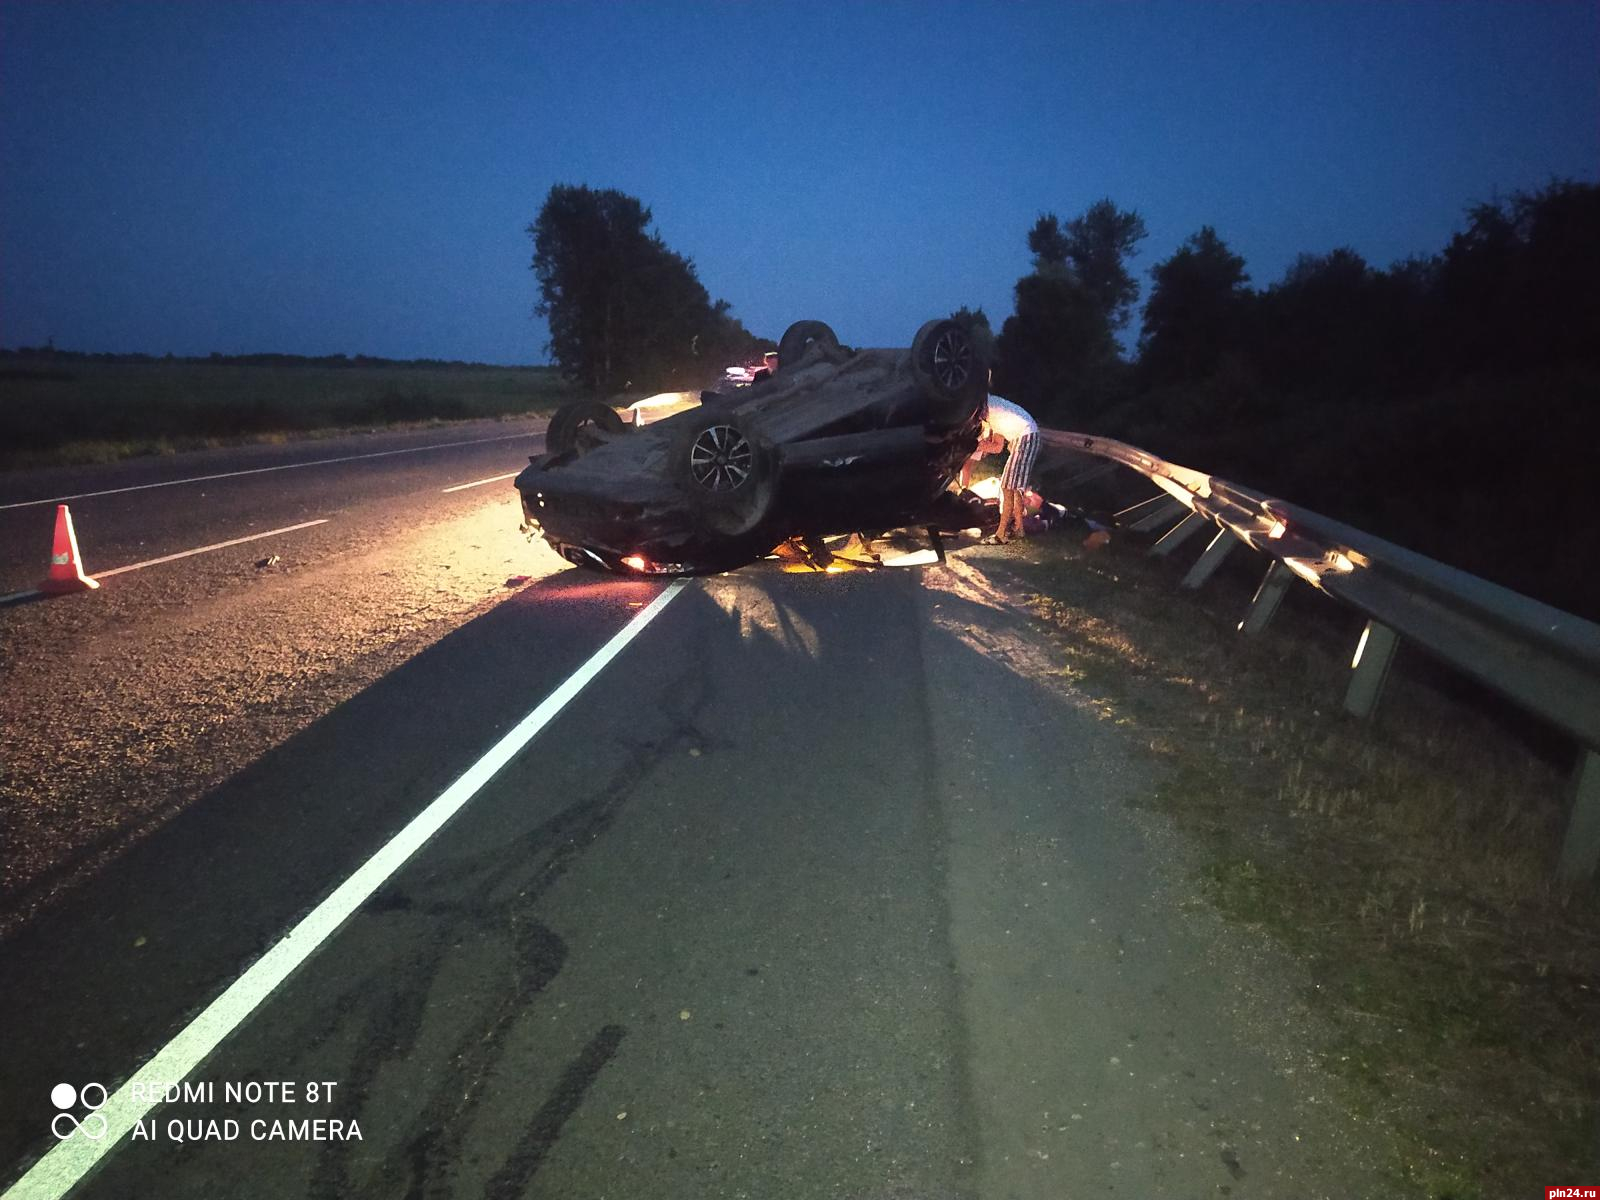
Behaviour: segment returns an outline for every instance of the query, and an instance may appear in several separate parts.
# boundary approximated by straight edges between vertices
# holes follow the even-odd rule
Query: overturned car
[[[736,391],[703,393],[701,405],[642,428],[631,429],[605,404],[584,402],[563,407],[551,420],[544,455],[535,456],[515,480],[524,515],[523,529],[575,564],[622,573],[677,575],[723,571],[754,561],[786,541],[912,525],[941,526],[946,490],[976,446],[987,396],[987,362],[969,332],[954,320],[933,320],[918,329],[909,349],[845,349],[827,324],[799,321],[780,340],[776,374]]]

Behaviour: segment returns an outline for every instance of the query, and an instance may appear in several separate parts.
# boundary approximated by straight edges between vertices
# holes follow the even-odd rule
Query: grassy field
[[[1537,1183],[1593,1177],[1600,1169],[1600,887],[1562,888],[1552,874],[1564,824],[1571,747],[1525,726],[1403,650],[1376,719],[1368,724],[1341,716],[1340,701],[1359,620],[1308,589],[1296,589],[1268,632],[1251,639],[1235,631],[1263,564],[1234,562],[1198,595],[1177,591],[1180,565],[1144,557],[1137,538],[1091,553],[1069,538],[1035,539],[984,565],[984,571],[1027,604],[1060,674],[1088,692],[1163,765],[1164,783],[1151,801],[1200,846],[1200,890],[1221,912],[1284,944],[1305,964],[1310,984],[1302,999],[1333,1033],[1314,1050],[1342,1087],[1344,1101],[1394,1134],[1393,1194],[1437,1200],[1486,1200],[1524,1194]]]
[[[519,367],[240,365],[173,361],[145,363],[66,362],[48,369],[0,370],[0,468],[58,463],[95,462],[245,441],[275,440],[332,430],[408,423],[546,413],[578,395],[551,368]]]

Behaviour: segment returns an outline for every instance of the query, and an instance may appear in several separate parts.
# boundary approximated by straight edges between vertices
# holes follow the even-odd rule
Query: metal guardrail
[[[1043,430],[1048,445],[1109,460],[1143,475],[1162,490],[1157,496],[1118,514],[1131,528],[1152,531],[1168,526],[1151,550],[1164,556],[1208,526],[1215,532],[1182,584],[1195,589],[1207,580],[1234,546],[1244,543],[1273,560],[1239,629],[1253,635],[1266,627],[1290,583],[1297,577],[1369,618],[1354,656],[1345,709],[1364,718],[1373,713],[1398,644],[1404,639],[1564,731],[1581,745],[1573,780],[1571,810],[1558,871],[1567,882],[1587,878],[1600,866],[1600,626],[1296,505],[1165,460],[1125,443],[1084,434]]]

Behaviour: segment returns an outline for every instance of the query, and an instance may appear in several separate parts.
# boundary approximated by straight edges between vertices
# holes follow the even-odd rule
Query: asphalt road
[[[1136,803],[1152,784],[1138,750],[1040,660],[1025,617],[986,582],[982,554],[969,551],[946,569],[791,575],[769,565],[685,585],[623,651],[240,1024],[188,1078],[213,1092],[153,1109],[147,1131],[110,1151],[73,1194],[262,1197],[1142,1197],[1379,1195],[1369,1146],[1312,1068],[1293,1000],[1294,970],[1196,905],[1181,845]],[[38,899],[0,945],[0,1024],[9,1034],[0,1098],[0,1182],[10,1182],[54,1144],[52,1087],[126,1079],[659,595],[663,586],[538,568],[530,584],[504,587],[512,510],[495,485],[448,494],[443,487],[515,468],[525,444],[510,441],[207,482],[206,513],[176,497],[195,483],[86,500],[80,538],[130,561],[204,543],[245,515],[263,528],[332,512],[344,531],[295,533],[286,573],[267,579],[246,563],[253,545],[117,577],[101,593],[0,611],[7,633],[8,759],[27,724],[18,691],[47,706],[38,657],[55,648],[64,678],[114,676],[107,715],[125,687],[158,708],[199,672],[218,723],[171,730],[172,760],[138,758],[139,729],[103,735],[121,749],[49,795],[63,808],[141,779],[201,779],[188,800],[140,819],[134,834],[10,894]],[[293,1101],[228,1099],[228,1083],[296,1082]],[[308,675],[294,636],[310,626],[334,664]],[[272,1123],[320,1119],[322,1140],[271,1140]],[[420,592],[447,594],[428,618],[389,635]],[[249,678],[259,704],[228,708],[219,695]]]
[[[489,422],[243,447],[85,467],[59,468],[0,474],[0,595],[35,588],[48,566],[56,502],[68,503],[89,574],[312,520],[338,521],[382,505],[415,505],[419,496],[431,496],[430,509],[447,499],[441,489],[519,470],[528,455],[542,449],[543,421]],[[276,551],[281,543],[261,541],[256,558]],[[483,493],[471,490],[456,495],[458,504],[469,504]],[[349,537],[349,529],[322,532]],[[484,487],[509,488],[505,480]]]

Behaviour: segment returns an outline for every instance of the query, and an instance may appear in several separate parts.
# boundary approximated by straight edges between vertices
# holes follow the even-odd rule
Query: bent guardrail
[[[1245,544],[1273,560],[1239,629],[1253,635],[1266,627],[1290,583],[1297,578],[1364,614],[1368,619],[1353,659],[1344,709],[1360,718],[1372,715],[1399,641],[1404,639],[1564,731],[1580,744],[1569,819],[1558,871],[1567,882],[1591,876],[1600,864],[1600,626],[1291,503],[1165,460],[1125,443],[1085,434],[1043,430],[1048,445],[1106,459],[1141,474],[1162,489],[1155,497],[1120,513],[1132,528],[1151,531],[1167,526],[1151,550],[1164,556],[1208,526],[1216,531],[1182,583],[1192,589],[1204,583],[1236,544]]]

